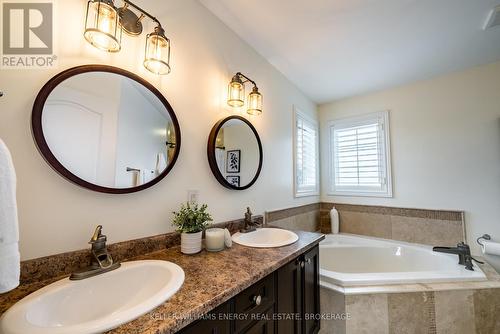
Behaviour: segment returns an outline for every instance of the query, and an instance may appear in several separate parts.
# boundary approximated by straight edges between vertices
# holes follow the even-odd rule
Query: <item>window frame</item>
[[[328,164],[329,172],[328,191],[327,195],[334,196],[369,197],[392,198],[393,194],[392,169],[391,162],[390,122],[389,113],[388,110],[363,115],[332,120],[328,121],[328,135],[329,155]],[[334,141],[334,127],[340,125],[350,125],[353,127],[372,122],[375,120],[381,122],[384,131],[383,138],[384,142],[380,144],[383,146],[385,156],[382,160],[385,164],[386,176],[385,174],[386,184],[385,189],[377,190],[371,190],[361,189],[357,190],[354,188],[340,189],[336,188],[335,179],[335,164]]]
[[[293,154],[292,158],[293,164],[293,185],[294,197],[296,198],[314,196],[320,196],[320,160],[319,156],[320,152],[319,147],[319,140],[320,135],[319,130],[319,121],[306,114],[299,109],[295,105],[293,108],[293,124],[292,128],[293,136]],[[312,124],[314,127],[316,132],[315,149],[316,160],[315,181],[315,189],[300,190],[297,180],[297,123],[298,119],[301,119]]]

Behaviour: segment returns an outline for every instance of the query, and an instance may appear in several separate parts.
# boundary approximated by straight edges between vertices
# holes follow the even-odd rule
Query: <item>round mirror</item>
[[[165,177],[176,162],[180,148],[180,131],[178,121],[170,104],[154,86],[134,74],[118,68],[100,65],[87,65],[73,68],[65,71],[52,78],[42,89],[35,100],[32,116],[32,130],[36,144],[47,162],[61,175],[74,183],[91,190],[108,193],[130,193],[145,189],[155,184]]]
[[[243,190],[252,186],[257,180],[261,170],[263,157],[262,146],[260,139],[256,130],[250,122],[244,118],[239,116],[230,116],[216,123],[211,132],[209,137],[207,150],[210,167],[217,180],[224,186],[230,189],[239,190]]]

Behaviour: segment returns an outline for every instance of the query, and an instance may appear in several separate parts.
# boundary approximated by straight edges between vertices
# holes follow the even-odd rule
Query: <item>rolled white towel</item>
[[[20,277],[20,254],[18,248],[18,243],[8,245],[4,246],[0,246],[0,294],[7,292],[14,289],[19,285]]]
[[[340,223],[339,218],[339,214],[335,207],[333,207],[330,212],[331,231],[332,234],[338,234],[339,232],[339,227]]]
[[[500,256],[500,243],[485,240],[485,241],[480,242],[482,243],[482,253],[486,255],[493,255]]]
[[[0,138],[0,293],[8,291],[16,287],[19,283],[20,259],[18,245],[19,238],[18,221],[16,197],[16,176],[10,153],[3,141]]]

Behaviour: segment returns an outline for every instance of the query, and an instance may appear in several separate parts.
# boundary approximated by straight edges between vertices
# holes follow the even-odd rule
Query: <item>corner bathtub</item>
[[[345,234],[329,234],[320,244],[320,276],[323,286],[335,285],[344,287],[395,284],[431,283],[440,282],[477,281],[486,280],[486,276],[476,264],[473,271],[466,270],[464,266],[458,264],[458,255],[432,252],[432,247],[428,246],[376,238]]]

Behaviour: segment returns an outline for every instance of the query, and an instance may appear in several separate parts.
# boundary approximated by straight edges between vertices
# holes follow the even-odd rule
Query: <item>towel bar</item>
[[[484,235],[478,238],[477,239],[477,243],[482,246],[483,246],[483,245],[480,240],[482,239],[487,240],[491,240],[491,236],[488,234],[484,234]]]

